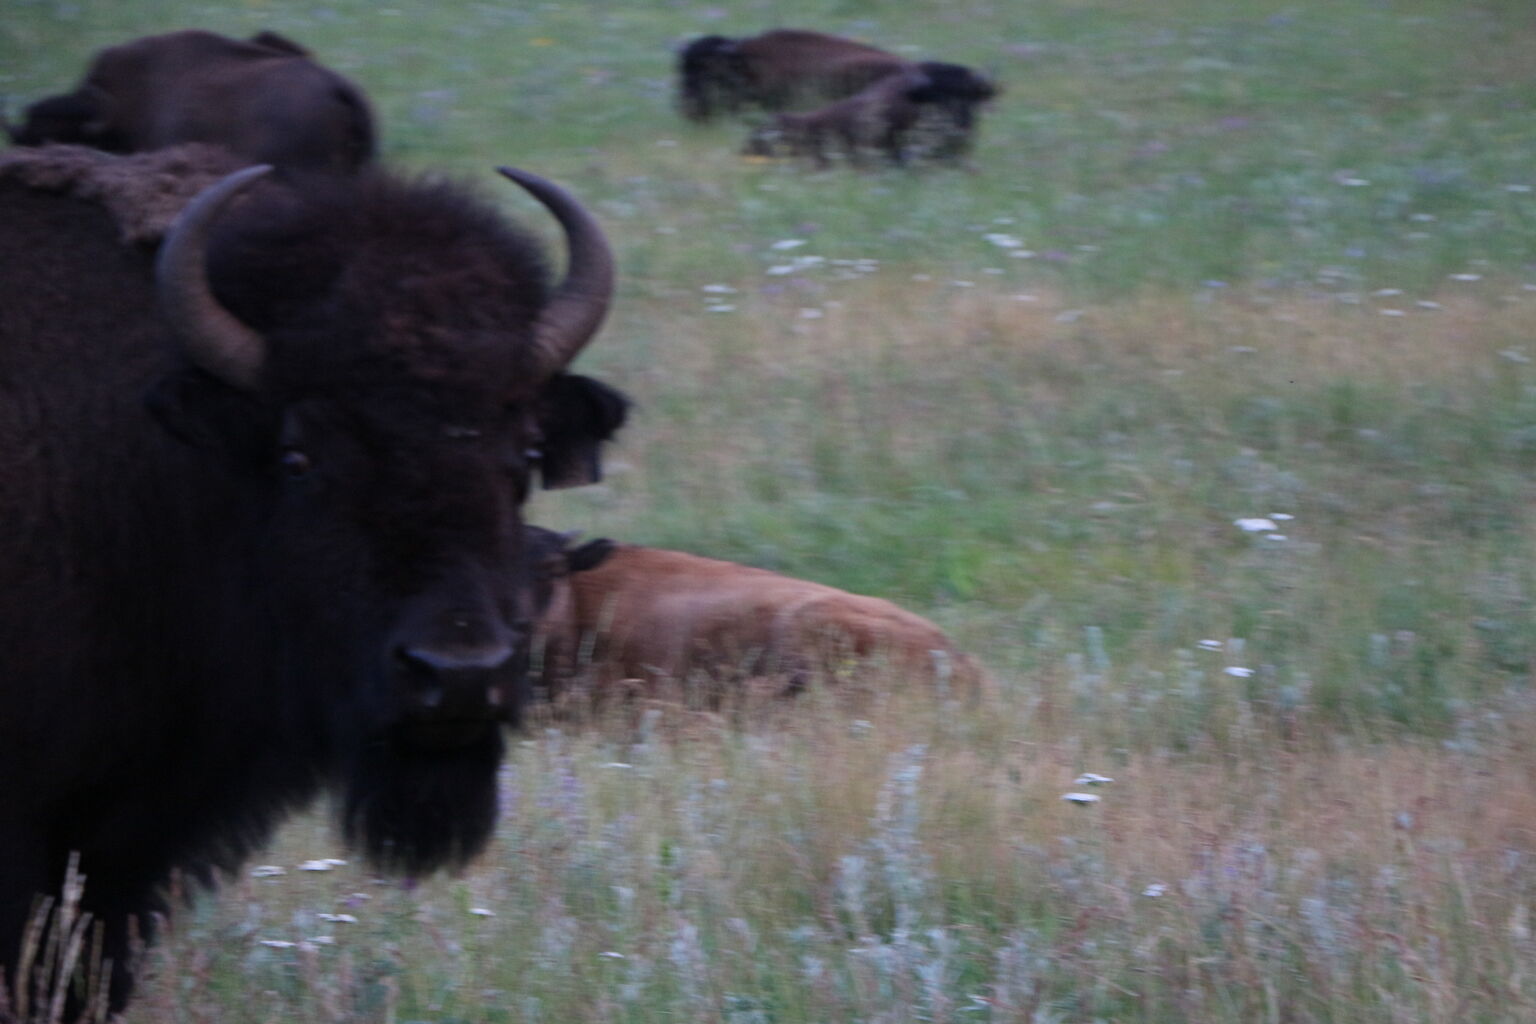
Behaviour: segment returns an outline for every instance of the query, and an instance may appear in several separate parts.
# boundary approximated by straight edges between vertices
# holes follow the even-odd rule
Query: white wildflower
[[[1431,300],[1418,300],[1416,303],[1417,306],[1424,309],[1435,310],[1442,309],[1443,305],[1437,301]]]
[[[1084,773],[1075,779],[1073,784],[1076,785],[1098,786],[1114,782],[1113,778],[1093,773]]]
[[[1449,279],[1462,282],[1474,282],[1482,279],[1482,274],[1467,272],[1465,273],[1456,273],[1448,275]]]
[[[1215,651],[1219,652],[1223,649],[1223,645],[1220,640],[1212,639],[1200,639],[1197,644],[1200,649],[1208,651]]]
[[[1276,521],[1289,521],[1295,518],[1292,514],[1286,513],[1275,512],[1269,514],[1269,518]]]
[[[609,762],[604,764],[603,767],[617,769],[629,769],[634,768],[632,764],[624,762]]]
[[[1394,308],[1382,308],[1378,310],[1380,315],[1391,317],[1401,317],[1406,315],[1405,310]]]
[[[1254,517],[1252,518],[1240,518],[1234,521],[1234,525],[1244,532],[1274,532],[1277,528],[1276,523],[1268,518]]]
[[[310,872],[324,872],[333,870],[336,865],[331,859],[321,859],[317,860],[311,860],[303,862],[298,865],[298,870]]]
[[[487,917],[492,917],[496,916],[495,911],[484,907],[473,907],[469,909],[468,913],[474,916]]]
[[[1224,669],[1226,675],[1238,678],[1247,678],[1253,676],[1253,669],[1240,666],[1229,666]]]
[[[1385,297],[1398,296],[1403,294],[1403,290],[1398,288],[1393,288],[1389,287],[1376,290],[1373,294],[1378,297]]]
[[[599,957],[604,958],[620,960],[628,959],[624,954],[614,951],[603,951],[598,954]]]
[[[1166,894],[1168,887],[1165,883],[1155,882],[1150,884],[1142,890],[1142,895],[1151,898],[1156,898]]]
[[[331,935],[320,935],[309,938],[306,942],[313,945],[331,945],[336,943],[335,937]]]
[[[334,923],[357,923],[358,918],[353,915],[344,913],[337,914],[329,913],[319,913],[316,915],[319,920]]]
[[[729,285],[721,283],[713,283],[701,286],[701,291],[714,294],[735,294],[737,289]]]
[[[1000,248],[1007,249],[1017,249],[1023,246],[1023,242],[1018,238],[1009,234],[999,233],[989,233],[983,236],[990,243]]]
[[[719,303],[721,304],[713,304],[706,306],[706,311],[717,313],[725,313],[734,312],[737,307],[731,304]]]
[[[1095,794],[1072,792],[1061,795],[1061,800],[1078,805],[1089,805],[1097,803],[1101,801],[1101,797]]]
[[[260,945],[271,948],[280,949],[292,948],[298,945],[296,942],[285,940],[275,940],[270,939],[266,940],[260,940]]]
[[[277,865],[261,865],[251,869],[250,873],[251,877],[260,878],[281,876],[287,873],[285,868]]]
[[[775,251],[785,251],[800,247],[806,244],[806,240],[802,239],[785,239],[774,242],[768,248]]]

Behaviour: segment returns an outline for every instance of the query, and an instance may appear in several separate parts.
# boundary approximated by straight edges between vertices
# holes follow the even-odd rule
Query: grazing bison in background
[[[663,679],[687,683],[704,677],[716,695],[732,680],[774,678],[779,692],[793,693],[818,676],[830,678],[861,665],[883,668],[894,679],[920,678],[950,687],[957,694],[976,696],[985,680],[983,671],[932,623],[890,602],[759,569],[682,552],[599,540],[566,550],[564,563],[546,554],[554,544],[546,536],[540,576],[551,581],[534,647],[543,657],[535,676],[554,697],[578,679],[591,683],[598,695],[629,679],[653,691]]]
[[[678,55],[679,103],[684,115],[694,121],[707,121],[719,114],[734,114],[747,107],[781,110],[851,95],[878,79],[908,68],[911,62],[895,54],[855,41],[810,30],[774,29],[753,37],[733,39],[713,34],[690,42]]]
[[[861,165],[871,151],[880,154],[897,166],[907,162],[910,135],[923,113],[922,95],[932,90],[929,77],[917,69],[910,69],[884,77],[850,97],[808,113],[780,113],[752,132],[744,151],[747,155],[764,156],[786,155],[807,158],[820,168],[830,167],[829,151],[841,150],[852,165]]]
[[[16,1001],[33,1000],[21,939],[36,899],[57,889],[72,851],[86,879],[83,907],[102,927],[114,1008],[128,998],[132,934],[148,935],[173,873],[202,883],[237,867],[282,816],[326,788],[337,792],[345,837],[380,868],[413,874],[460,863],[480,850],[492,829],[503,725],[519,719],[535,607],[519,511],[542,467],[545,485],[589,480],[593,450],[621,424],[625,402],[613,389],[565,371],[602,322],[613,288],[612,254],[592,217],[559,188],[522,171],[502,170],[561,222],[569,267],[553,284],[535,239],[464,188],[370,172],[285,183],[259,166],[232,173],[200,146],[123,158],[70,146],[0,155],[0,581],[0,926],[0,970]],[[119,218],[136,195],[193,197],[154,253],[152,217]]]
[[[8,127],[13,143],[32,147],[48,143],[80,144],[116,153],[144,152],[190,142],[219,143],[250,162],[305,169],[351,172],[372,160],[375,148],[374,122],[369,104],[359,89],[345,78],[316,63],[303,47],[275,33],[263,32],[244,42],[203,31],[189,30],[145,37],[99,51],[76,89],[30,105],[22,124]]]
[[[679,106],[686,117],[699,122],[751,108],[782,111],[814,107],[827,101],[847,100],[786,121],[782,118],[752,136],[747,152],[763,153],[765,140],[774,130],[783,134],[791,151],[811,154],[822,141],[838,137],[845,145],[904,151],[907,136],[915,125],[929,155],[956,159],[969,151],[979,106],[997,94],[992,80],[962,65],[935,61],[915,62],[880,49],[840,37],[800,29],[777,29],[744,40],[710,35],[687,44],[678,57]]]

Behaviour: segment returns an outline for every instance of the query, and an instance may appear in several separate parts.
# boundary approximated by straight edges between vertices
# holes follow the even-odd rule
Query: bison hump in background
[[[372,160],[376,149],[374,118],[367,98],[354,83],[315,61],[305,47],[276,33],[264,32],[242,41],[204,31],[187,30],[139,38],[98,52],[74,90],[37,101],[28,108],[22,123],[8,128],[17,145],[76,144],[119,153],[146,152],[192,142],[222,145],[244,160],[315,171],[351,173]]]

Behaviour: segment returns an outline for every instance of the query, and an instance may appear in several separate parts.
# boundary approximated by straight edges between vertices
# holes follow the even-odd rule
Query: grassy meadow
[[[9,0],[0,27],[0,89],[11,109],[70,85],[96,47],[171,27],[286,32],[362,85],[375,101],[389,163],[470,178],[553,239],[535,206],[489,172],[508,162],[564,182],[598,213],[620,251],[622,287],[609,327],[580,361],[638,401],[603,485],[533,498],[532,521],[751,563],[897,601],[936,620],[991,669],[996,685],[973,704],[889,679],[855,693],[836,681],[792,704],[707,713],[659,701],[603,716],[543,716],[513,742],[498,842],[461,878],[383,883],[346,857],[319,811],[283,830],[256,871],[197,901],[158,948],[130,1022],[708,1022],[712,1024],[1496,1022],[1536,1021],[1536,691],[1536,13],[1518,0],[791,0],[360,3]],[[1002,83],[968,169],[820,173],[738,157],[744,125],[685,125],[671,107],[671,49],[694,34],[745,35],[779,24],[813,27],[987,69]],[[1091,790],[1073,781],[1087,771],[1115,778]]]

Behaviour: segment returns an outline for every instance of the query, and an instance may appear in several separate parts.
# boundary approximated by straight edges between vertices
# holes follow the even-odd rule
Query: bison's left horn
[[[615,264],[611,249],[598,223],[576,200],[558,186],[536,175],[504,166],[497,171],[530,193],[557,218],[565,232],[568,252],[567,274],[554,290],[536,325],[535,340],[545,372],[556,373],[568,365],[598,330],[605,317],[614,292]]]
[[[156,268],[157,292],[162,313],[190,359],[201,369],[241,390],[255,390],[260,382],[266,354],[264,341],[260,334],[236,318],[216,300],[207,279],[206,246],[214,222],[229,202],[273,169],[270,165],[255,165],[231,174],[199,193],[177,217],[161,247]]]

